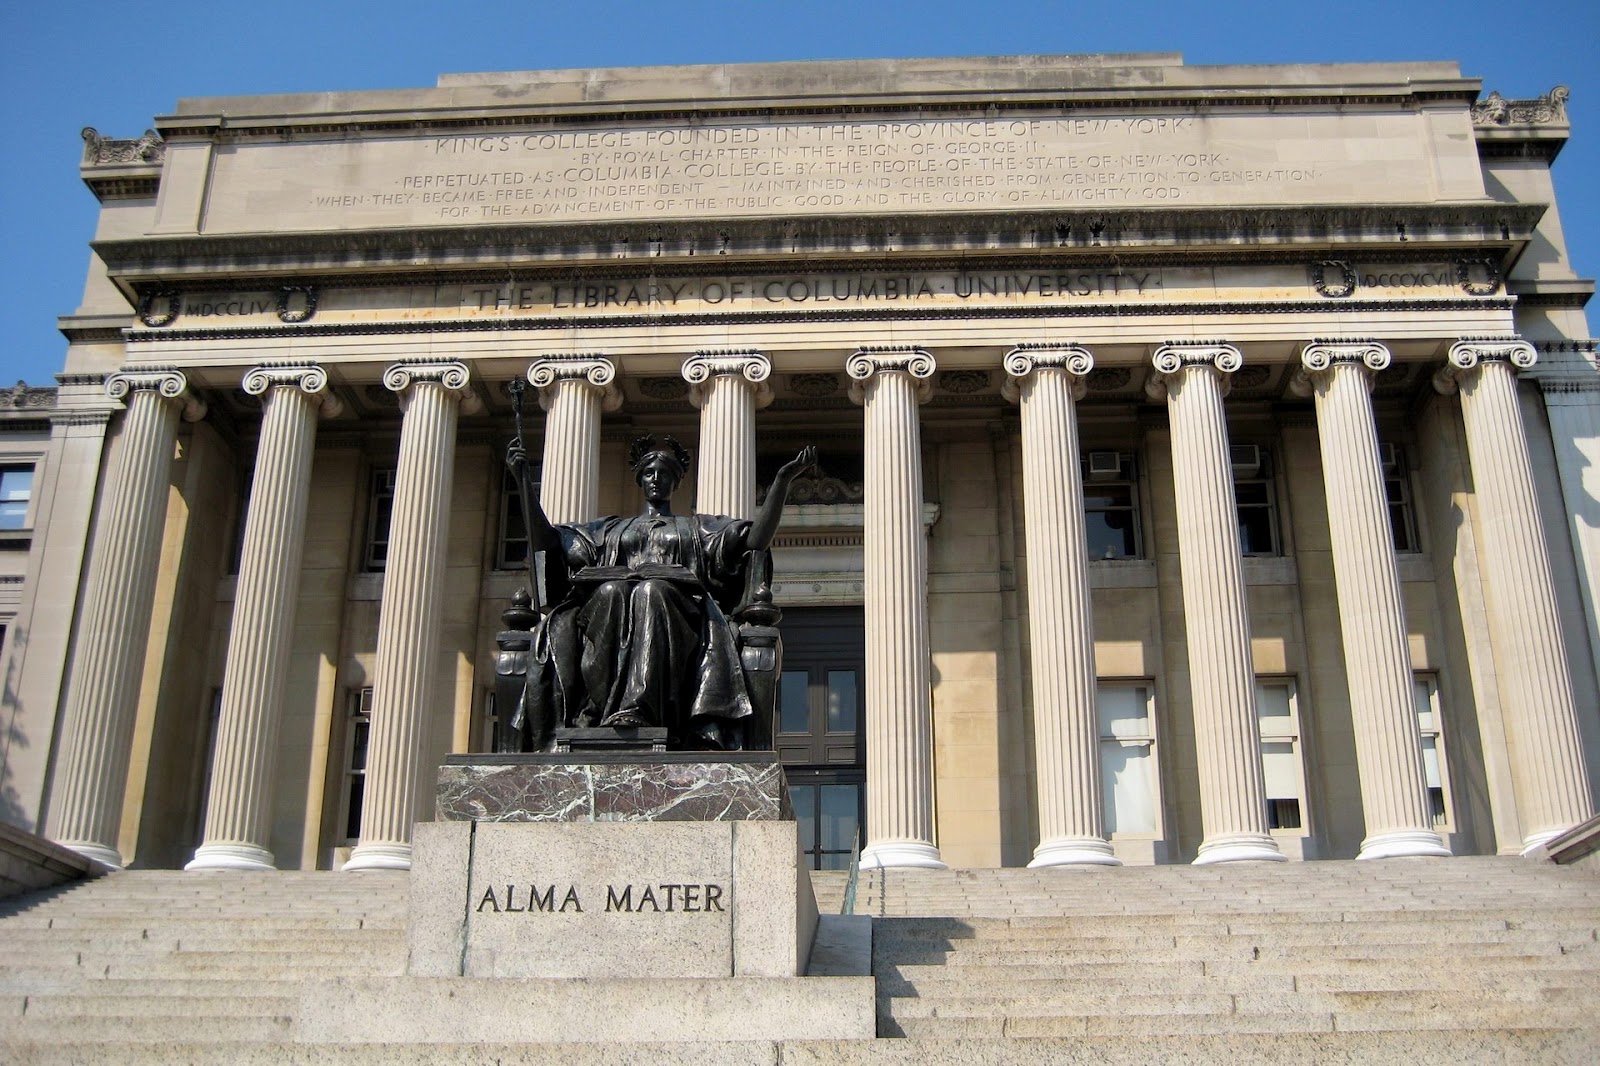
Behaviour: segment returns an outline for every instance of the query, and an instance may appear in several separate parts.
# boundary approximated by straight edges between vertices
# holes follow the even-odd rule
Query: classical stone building
[[[774,730],[817,866],[846,864],[861,823],[867,864],[983,866],[1514,853],[1592,815],[1600,732],[1600,374],[1582,309],[1594,286],[1570,270],[1548,169],[1568,134],[1564,93],[1507,101],[1449,63],[1195,68],[1170,55],[760,65],[446,76],[430,90],[184,100],[137,141],[86,132],[82,176],[102,205],[82,306],[61,320],[70,344],[59,389],[0,392],[0,622],[4,622],[2,817],[115,864],[306,868],[404,866],[442,756],[493,747],[496,633],[525,572],[527,542],[502,457],[514,431],[509,382],[526,381],[544,507],[559,522],[637,508],[624,453],[635,435],[671,433],[698,454],[682,500],[705,512],[749,515],[776,462],[815,442],[823,466],[793,494],[775,556],[787,651]]]

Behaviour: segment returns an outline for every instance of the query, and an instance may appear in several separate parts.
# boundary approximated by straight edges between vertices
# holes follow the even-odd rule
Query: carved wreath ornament
[[[181,299],[177,292],[170,290],[157,290],[143,294],[141,298],[137,314],[143,325],[150,328],[164,327],[176,320],[180,313]],[[163,306],[164,310],[157,312],[157,306]]]
[[[1312,283],[1316,291],[1325,297],[1337,299],[1348,297],[1356,290],[1358,283],[1357,274],[1347,261],[1330,261],[1316,262],[1312,268]]]
[[[309,286],[282,286],[277,295],[277,315],[281,322],[292,324],[304,322],[315,316],[318,300],[316,288]],[[292,309],[291,302],[296,293],[303,297],[304,305],[300,310]]]

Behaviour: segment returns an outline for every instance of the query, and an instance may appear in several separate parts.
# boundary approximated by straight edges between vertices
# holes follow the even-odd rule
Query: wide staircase
[[[344,976],[401,976],[405,967],[406,878],[397,874],[129,872],[0,902],[0,1063],[75,1063],[675,1063],[713,1066],[888,1062],[924,1066],[1047,1062],[1322,1063],[1590,1063],[1600,1059],[1600,875],[1514,857],[1195,867],[876,872],[861,875],[854,896],[856,914],[872,915],[879,1039],[871,1041],[746,1041],[612,1044],[309,1044],[296,1042],[298,1011],[319,982]],[[818,874],[819,905],[836,912],[846,890],[842,874]]]

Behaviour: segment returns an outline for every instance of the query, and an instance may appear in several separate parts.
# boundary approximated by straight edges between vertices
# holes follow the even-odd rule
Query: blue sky
[[[97,204],[77,176],[81,127],[93,126],[109,137],[136,137],[182,96],[431,86],[439,73],[629,65],[885,57],[1179,51],[1189,64],[1449,60],[1508,97],[1533,97],[1566,83],[1574,137],[1555,165],[1558,201],[1578,272],[1592,277],[1600,267],[1600,2],[1555,0],[1523,5],[1475,0],[1391,2],[1086,3],[863,0],[680,0],[676,3],[584,2],[464,4],[420,0],[242,3],[163,0],[156,4],[12,0],[0,15],[0,76],[9,144],[0,167],[0,214],[5,226],[0,272],[11,323],[0,357],[0,382],[50,383],[66,352],[54,320],[77,306]]]

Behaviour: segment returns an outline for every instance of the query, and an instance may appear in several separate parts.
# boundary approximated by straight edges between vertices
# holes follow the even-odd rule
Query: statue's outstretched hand
[[[786,484],[807,471],[815,467],[817,462],[817,450],[815,446],[809,445],[803,448],[794,459],[784,465],[779,471],[777,477]]]

